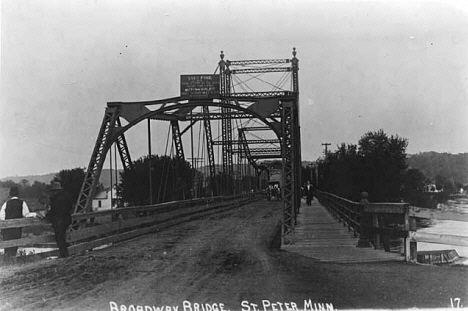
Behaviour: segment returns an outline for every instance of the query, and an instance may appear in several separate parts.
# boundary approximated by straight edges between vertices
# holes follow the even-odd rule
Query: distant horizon
[[[29,174],[15,175],[11,175],[3,177],[0,177],[0,181],[5,181],[10,180],[7,178],[13,178],[32,177],[45,176],[55,174],[61,171],[62,170],[78,168],[78,167],[83,168],[86,172],[86,166],[77,166],[75,167],[69,167],[60,169],[56,171],[45,173]],[[426,153],[448,154],[451,155],[459,155],[468,154],[468,150],[467,152],[453,153],[448,152],[426,151],[422,151],[424,152],[412,153],[407,153],[407,156],[409,156]],[[303,159],[300,161],[305,162],[314,162],[318,160],[320,158],[316,158],[318,159],[312,160]],[[110,171],[111,169],[107,168],[103,168],[103,170],[105,170]],[[124,169],[119,168],[118,171],[122,171]],[[335,150],[330,150],[328,151],[332,152]],[[268,161],[275,161],[273,160],[265,160]],[[112,169],[112,171],[115,171],[115,169]],[[222,165],[220,164],[215,164],[218,165]],[[187,162],[191,162],[189,161],[187,160]]]

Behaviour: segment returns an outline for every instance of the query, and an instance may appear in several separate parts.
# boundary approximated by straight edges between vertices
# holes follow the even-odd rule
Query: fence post
[[[414,237],[410,236],[410,256],[411,262],[417,263],[417,242],[412,240],[413,238]],[[415,217],[411,217],[410,220],[410,227],[411,233],[416,232],[416,219]]]
[[[409,217],[409,206],[408,206],[405,211],[405,226],[406,236],[404,241],[405,245],[405,256],[406,262],[411,262],[416,263],[417,261],[417,242],[413,240],[412,236],[413,236],[417,229],[416,226],[416,218],[414,217]]]
[[[361,227],[359,239],[357,245],[357,247],[371,247],[370,241],[370,237],[372,224],[372,215],[364,212],[364,205],[369,204],[368,197],[368,193],[366,192],[361,192],[360,207],[361,211],[360,212],[360,227]]]
[[[374,235],[374,247],[375,249],[379,249],[380,247],[380,234],[378,230],[380,227],[379,215],[377,214],[373,214],[372,217],[372,226],[374,231],[375,229],[376,233]]]

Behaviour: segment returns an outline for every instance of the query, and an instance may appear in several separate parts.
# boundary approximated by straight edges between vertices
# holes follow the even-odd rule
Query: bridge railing
[[[454,212],[423,208],[412,206],[406,203],[368,203],[366,192],[359,203],[348,200],[327,192],[317,191],[316,195],[322,205],[328,208],[332,214],[359,238],[357,245],[359,247],[367,247],[371,245],[378,249],[383,249],[386,251],[396,251],[404,254],[407,262],[417,262],[418,258],[417,247],[417,242],[421,242],[443,244],[459,246],[468,246],[468,237],[455,235],[417,232],[416,222],[416,218],[457,221],[468,222],[468,214],[463,214]],[[402,243],[399,243],[399,247],[392,248],[391,241],[402,239]],[[446,256],[442,254],[439,256]]]
[[[347,227],[348,231],[352,231],[355,237],[359,237],[361,233],[361,219],[362,207],[359,203],[348,200],[335,195],[330,193],[324,192],[317,190],[316,195],[319,200],[321,204],[328,208],[334,217],[338,219],[339,222],[343,223],[343,226]]]
[[[152,205],[131,207],[77,214],[72,215],[73,224],[81,224],[75,229],[70,229],[67,233],[67,240],[70,244],[68,253],[75,254],[101,246],[122,241],[202,217],[226,211],[248,203],[261,197],[256,194],[249,193],[240,195],[204,198],[190,200],[170,202]],[[23,218],[0,221],[0,229],[15,228],[21,227],[23,232],[22,238],[0,242],[0,250],[11,247],[34,248],[56,248],[55,238],[51,224],[46,219],[32,218]],[[54,249],[49,251],[41,252],[33,255],[40,257],[54,256],[58,255],[58,250]]]
[[[363,197],[360,202],[354,202],[327,192],[317,191],[316,193],[317,197],[322,204],[329,209],[331,213],[358,238],[357,247],[373,247],[377,249],[384,249],[385,251],[402,253],[409,256],[406,246],[407,242],[409,227],[408,213],[409,205],[404,203],[368,203],[367,197]],[[392,241],[403,239],[399,247],[392,247]]]

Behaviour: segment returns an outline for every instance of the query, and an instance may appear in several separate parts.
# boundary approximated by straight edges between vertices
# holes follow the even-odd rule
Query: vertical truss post
[[[233,171],[233,165],[232,142],[232,123],[231,118],[222,118],[222,142],[223,164],[223,172],[228,175],[232,175]],[[230,113],[231,109],[222,107],[222,114],[226,115]]]
[[[242,168],[243,148],[241,139],[242,135],[242,129],[238,129],[238,148],[239,152],[237,156],[237,188],[239,191],[239,193],[242,193]]]
[[[293,92],[298,93],[299,91],[298,71],[299,69],[299,61],[296,57],[297,53],[295,48],[293,48],[293,53],[292,51],[293,57],[291,61],[292,65],[292,78],[293,88]]]
[[[288,244],[292,242],[295,222],[296,213],[296,197],[294,193],[295,185],[295,180],[293,154],[294,137],[292,128],[293,120],[293,102],[282,102],[282,135],[281,140],[282,148],[282,173],[283,183],[281,191],[282,191],[283,204],[283,229],[282,236],[283,244]]]
[[[208,106],[203,106],[203,116],[205,132],[207,149],[207,153],[208,157],[210,174],[210,180],[213,190],[213,196],[217,196],[219,192],[218,190],[218,186],[215,181],[215,174],[216,176],[215,168],[215,164],[213,148],[213,144],[211,126],[209,115],[209,110]]]
[[[233,175],[233,162],[232,141],[233,141],[232,136],[232,121],[231,117],[226,119],[227,123],[227,132],[226,130],[227,138],[227,142],[228,164],[228,173],[229,175]],[[229,66],[229,61],[226,62],[225,77],[225,95],[228,96],[231,94],[231,89],[230,91],[231,83],[231,72]],[[228,109],[227,111],[228,115],[231,111],[231,109]]]
[[[230,191],[232,190],[228,183],[233,173],[232,146],[232,121],[230,117],[226,117],[222,119],[222,144],[223,166],[224,179],[223,184],[224,190]],[[219,65],[220,69],[220,90],[222,96],[228,96],[230,93],[230,85],[231,75],[229,67],[230,63],[224,60],[224,54],[221,50]],[[230,113],[231,109],[224,107],[221,108],[221,113],[226,116]]]
[[[292,73],[293,91],[295,95],[295,98],[293,102],[293,131],[294,143],[293,162],[295,166],[294,170],[295,174],[295,184],[296,206],[295,204],[296,212],[296,216],[298,214],[301,202],[301,169],[302,165],[301,156],[301,137],[300,133],[299,102],[299,77],[298,73],[299,69],[299,61],[296,57],[297,52],[295,48],[293,48],[293,57],[291,61],[292,67]]]
[[[294,47],[293,51],[292,68],[292,75],[294,98],[290,101],[283,102],[281,106],[281,117],[282,133],[281,142],[282,146],[283,168],[283,210],[284,218],[282,240],[283,244],[288,244],[293,242],[294,234],[294,228],[296,224],[296,219],[299,209],[301,201],[300,184],[301,157],[300,136],[299,110],[298,99],[299,92],[298,77],[298,60],[296,57],[296,52]]]
[[[152,157],[151,130],[151,118],[147,118],[147,127],[148,147],[148,169],[149,175],[148,173],[149,179],[149,190],[148,188],[149,196],[149,204],[151,205],[153,204],[153,200],[152,171]]]
[[[171,122],[173,141],[175,146],[176,152],[176,156],[180,159],[185,159],[184,154],[181,136],[179,124],[178,120],[173,120],[169,121]]]
[[[108,107],[106,110],[91,158],[87,170],[75,208],[74,213],[90,212],[92,205],[92,200],[95,194],[96,189],[108,149],[110,148],[112,140],[111,139],[119,114],[117,107]],[[124,138],[120,140],[123,146]],[[126,157],[129,159],[128,152]],[[126,147],[122,148],[127,150]]]

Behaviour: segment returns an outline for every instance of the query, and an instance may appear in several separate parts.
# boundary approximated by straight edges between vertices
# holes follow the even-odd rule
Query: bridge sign
[[[194,99],[198,98],[215,97],[219,96],[220,92],[220,79],[219,74],[201,74],[197,75],[181,75],[181,81],[180,85],[181,91],[181,97],[186,98]]]

